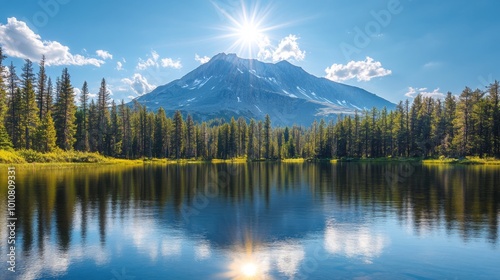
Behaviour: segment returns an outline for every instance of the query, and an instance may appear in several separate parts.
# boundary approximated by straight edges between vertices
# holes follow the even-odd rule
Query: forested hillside
[[[226,122],[220,118],[201,123],[195,123],[190,115],[183,117],[179,111],[170,119],[162,108],[153,113],[137,102],[131,108],[122,101],[118,105],[111,98],[104,78],[101,82],[100,89],[96,99],[90,99],[87,82],[82,85],[81,94],[76,102],[73,86],[67,68],[53,81],[45,72],[44,58],[40,61],[37,74],[31,61],[26,59],[18,77],[16,68],[12,63],[5,69],[3,64],[5,58],[0,47],[0,149],[31,149],[42,152],[50,152],[58,149],[65,150],[91,151],[114,157],[129,158],[151,157],[162,158],[172,158],[225,159],[239,157],[251,159],[376,157],[436,157],[441,156],[452,157],[475,156],[500,158],[500,125],[499,84],[496,80],[488,88],[473,90],[467,87],[457,96],[449,92],[444,100],[418,95],[411,104],[408,100],[399,103],[395,111],[372,109],[338,117],[338,122],[318,120],[308,126],[272,127],[272,121],[268,115],[264,121],[246,120],[242,118]]]

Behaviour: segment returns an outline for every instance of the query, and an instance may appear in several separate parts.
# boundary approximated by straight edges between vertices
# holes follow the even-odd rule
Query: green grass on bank
[[[42,153],[31,150],[0,150],[0,164],[30,164],[34,163],[41,164],[51,164],[55,163],[60,164],[76,163],[99,164],[133,164],[142,163],[142,160],[129,160],[106,157],[97,153],[73,151],[56,151],[48,153]]]
[[[247,158],[221,159],[203,160],[193,159],[181,159],[177,160],[167,159],[140,159],[132,160],[107,157],[97,153],[74,151],[64,151],[60,150],[49,153],[42,153],[31,150],[0,150],[0,164],[23,164],[52,165],[87,164],[123,164],[127,165],[140,164],[178,164],[215,163],[244,163],[249,161]],[[345,162],[372,162],[376,163],[397,162],[420,162],[423,164],[450,164],[473,165],[500,165],[500,160],[491,158],[468,157],[460,159],[440,157],[439,159],[433,159],[388,157],[386,158],[346,158],[326,160],[313,160],[301,158],[284,159],[280,162],[289,163],[302,163],[307,161],[336,163]],[[266,161],[264,160],[255,160],[258,161]]]
[[[500,161],[499,159],[491,158],[469,157],[461,158],[462,159],[440,157],[439,159],[428,159],[422,160],[423,164],[450,164],[471,165],[500,165]]]

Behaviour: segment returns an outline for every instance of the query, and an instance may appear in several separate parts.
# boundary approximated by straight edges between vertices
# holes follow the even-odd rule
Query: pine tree
[[[208,144],[208,135],[207,126],[205,122],[203,122],[197,131],[197,137],[196,135],[197,143],[197,154],[199,158],[204,159],[208,159],[208,148],[207,150]]]
[[[97,128],[97,140],[98,148],[99,152],[109,155],[110,154],[109,147],[109,142],[106,138],[108,131],[110,120],[109,103],[110,99],[110,93],[107,89],[106,80],[103,77],[98,95],[97,108],[98,125]]]
[[[122,131],[123,135],[122,154],[124,156],[127,158],[131,158],[132,148],[132,137],[131,116],[131,112],[130,107],[125,105],[124,101],[122,98],[121,103],[119,109],[119,114],[121,119]]]
[[[47,89],[44,102],[44,112],[52,111],[53,109],[53,86],[51,78],[49,76],[47,84]]]
[[[37,141],[33,144],[36,150],[42,152],[50,152],[55,150],[57,146],[56,143],[57,138],[56,133],[55,125],[52,118],[51,111],[47,111],[44,115],[37,129],[36,136]]]
[[[487,99],[482,97],[486,94],[480,90],[476,90],[473,94],[473,103],[471,121],[472,119],[472,128],[473,132],[471,138],[471,143],[472,147],[471,154],[476,155],[482,157],[487,155],[492,154],[492,143],[491,139],[493,122],[492,115],[492,110],[491,103]]]
[[[269,159],[271,154],[270,155],[271,136],[271,122],[270,118],[268,114],[267,113],[265,117],[264,130],[263,142],[264,148],[264,157],[267,159]]]
[[[444,111],[444,107],[440,99],[437,99],[435,103],[435,107],[433,111],[432,120],[432,124],[431,141],[433,145],[433,148],[431,152],[432,156],[436,154],[443,155],[445,154],[445,149],[443,146],[443,140],[446,134],[446,120]]]
[[[218,158],[224,159],[228,159],[229,155],[229,140],[230,128],[228,124],[224,123],[218,127],[218,141],[217,146]]]
[[[490,85],[488,89],[490,106],[492,111],[491,114],[492,115],[491,134],[492,153],[496,158],[500,158],[500,89],[500,85],[499,81],[496,81]]]
[[[174,115],[173,125],[172,138],[172,145],[173,155],[174,155],[176,159],[180,159],[182,155],[183,145],[184,145],[183,140],[184,136],[183,134],[184,128],[183,130],[184,125],[182,115],[180,111],[176,111]]]
[[[256,144],[257,157],[258,159],[262,159],[263,146],[264,132],[263,126],[264,128],[263,122],[259,120],[257,123],[256,130],[255,134],[257,139]]]
[[[162,158],[166,157],[167,151],[167,144],[166,140],[168,131],[166,127],[167,123],[167,119],[165,111],[161,106],[157,112],[155,117],[154,140],[154,151],[153,153],[156,158]]]
[[[21,116],[22,94],[21,89],[17,85],[17,81],[18,79],[15,73],[15,69],[12,63],[10,69],[9,84],[10,94],[8,110],[7,121],[7,129],[13,144],[13,148],[22,148],[21,143],[22,132],[21,121]]]
[[[254,120],[253,117],[250,121],[250,123],[248,129],[248,136],[247,155],[248,159],[252,160],[257,158],[255,151],[255,141],[256,143],[255,135],[256,125]]]
[[[0,45],[0,127],[4,127],[5,117],[7,113],[7,92],[5,88],[4,75],[4,71],[3,60],[7,57],[3,55],[2,47]]]
[[[74,90],[70,80],[70,75],[67,68],[64,68],[60,79],[59,80],[55,106],[54,111],[54,119],[56,130],[57,140],[56,142],[59,147],[64,150],[71,150],[75,141],[76,126],[75,122],[76,118],[76,108]]]
[[[238,157],[244,157],[246,154],[246,148],[248,139],[247,138],[247,124],[244,118],[243,117],[239,117],[237,123],[238,121],[238,144],[237,142],[238,150]]]
[[[457,148],[459,156],[464,156],[468,155],[471,149],[470,136],[471,138],[471,128],[472,102],[472,97],[473,93],[470,88],[466,87],[463,91],[459,98],[459,101],[457,105],[457,116],[455,120],[454,125],[456,133],[454,140],[454,144]]]
[[[35,85],[35,76],[33,72],[32,62],[27,58],[23,67],[22,79],[22,89],[20,119],[20,124],[22,128],[23,132],[21,139],[21,145],[27,149],[31,148],[33,140],[33,136],[39,123],[38,113],[38,109],[35,98],[34,83]]]
[[[7,103],[7,92],[5,88],[4,77],[4,70],[3,61],[6,57],[3,53],[2,47],[0,45],[0,150],[5,149],[3,150],[8,150],[12,149],[13,145],[7,132],[5,125],[5,118],[8,110]]]
[[[97,106],[94,101],[93,99],[92,99],[89,105],[88,116],[88,127],[89,141],[89,145],[90,151],[94,152],[98,151],[98,125],[99,127],[98,119],[98,115]],[[130,135],[130,140],[132,137],[132,135]]]
[[[145,154],[148,158],[152,158],[153,147],[154,131],[154,121],[155,117],[153,112],[150,112],[146,114],[146,118],[145,143]]]
[[[453,145],[455,134],[455,130],[454,125],[456,117],[456,101],[454,96],[449,91],[445,99],[444,110],[444,119],[445,133],[444,137],[441,141],[442,149],[444,155],[450,156],[456,154],[456,150]]]
[[[45,56],[43,55],[39,65],[39,69],[37,83],[38,81],[37,88],[36,97],[36,101],[39,113],[39,119],[42,120],[46,112],[47,112],[46,107],[46,101],[48,92],[47,89],[47,77],[45,69]]]
[[[196,156],[195,149],[196,138],[195,131],[195,125],[192,117],[188,114],[186,121],[185,142],[185,154],[186,158],[192,158]]]
[[[227,150],[228,156],[229,158],[233,158],[237,156],[238,145],[237,144],[237,139],[239,138],[238,133],[237,125],[235,119],[231,118],[229,125],[228,137],[228,141],[227,146],[228,144]]]
[[[77,137],[75,146],[78,150],[85,151],[89,151],[90,149],[89,139],[88,126],[88,105],[89,97],[88,86],[86,81],[84,81],[80,97],[80,108],[77,114],[78,115],[77,120]]]
[[[111,106],[110,124],[108,138],[109,136],[110,142],[110,149],[111,155],[115,157],[121,154],[122,150],[122,145],[123,137],[121,127],[120,119],[118,114],[118,110],[115,102],[113,99]]]

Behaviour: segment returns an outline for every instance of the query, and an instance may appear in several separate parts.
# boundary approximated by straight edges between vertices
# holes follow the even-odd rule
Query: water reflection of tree
[[[276,211],[276,201],[271,200],[272,196],[298,195],[302,191],[310,194],[315,201],[328,201],[378,218],[395,212],[402,224],[409,224],[420,234],[445,226],[448,233],[459,233],[464,240],[472,238],[486,238],[494,244],[498,241],[498,224],[500,209],[500,188],[494,184],[500,182],[500,173],[497,167],[482,167],[416,166],[410,176],[403,177],[395,184],[389,184],[384,174],[402,172],[399,165],[350,163],[344,164],[308,164],[251,163],[247,164],[203,164],[133,167],[110,167],[95,169],[56,170],[19,173],[17,184],[19,228],[18,234],[23,240],[23,252],[29,252],[35,243],[43,251],[43,240],[55,233],[61,250],[68,250],[72,240],[75,221],[79,221],[81,240],[85,243],[89,224],[97,221],[101,245],[106,244],[107,221],[112,220],[124,220],[131,213],[156,214],[167,223],[183,223],[182,208],[195,205],[199,195],[206,194],[209,187],[218,191],[217,200],[233,205],[251,206],[258,200],[264,204],[266,213]],[[0,199],[4,201],[6,191],[2,189]],[[201,216],[211,205],[199,210]]]
[[[385,174],[400,174],[402,169],[399,165],[376,164],[347,164],[332,165],[329,170],[315,166],[310,168],[319,170],[320,174],[308,180],[312,186],[318,176],[332,175],[331,181],[321,179],[319,195],[328,194],[330,190],[335,194],[330,197],[335,199],[342,205],[349,205],[353,207],[362,207],[373,214],[380,215],[388,211],[395,211],[401,222],[412,222],[415,230],[420,233],[434,229],[444,224],[448,233],[459,232],[463,239],[467,240],[473,237],[480,237],[485,231],[489,240],[495,244],[498,240],[498,214],[500,210],[500,188],[494,183],[500,181],[500,173],[496,167],[490,167],[412,166],[409,173],[401,176],[399,181],[394,184],[387,180]]]

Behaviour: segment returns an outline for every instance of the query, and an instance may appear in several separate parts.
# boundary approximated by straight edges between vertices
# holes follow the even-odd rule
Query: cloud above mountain
[[[17,20],[15,17],[7,18],[7,24],[0,24],[0,44],[8,56],[36,61],[41,59],[44,54],[46,59],[46,66],[57,65],[75,65],[79,66],[88,65],[92,65],[98,67],[105,63],[104,60],[88,57],[78,54],[74,54],[70,52],[70,48],[56,41],[42,40],[41,36],[37,34],[29,28],[25,22]]]
[[[268,36],[261,36],[257,42],[259,50],[257,56],[260,60],[277,62],[279,61],[292,59],[297,61],[301,61],[305,58],[306,52],[301,49],[298,43],[298,37],[291,34],[286,37],[280,40],[277,46],[273,46]]]
[[[147,79],[139,73],[135,73],[132,78],[126,78],[122,79],[122,82],[130,87],[131,90],[138,96],[144,95],[145,94],[153,90],[156,86],[149,83]]]
[[[160,58],[160,56],[156,51],[152,50],[150,56],[146,59],[139,58],[139,61],[136,68],[139,70],[144,70],[151,67],[160,68],[158,67],[169,68],[178,69],[182,68],[182,64],[180,60],[175,60],[171,58]]]
[[[387,69],[383,68],[381,62],[377,61],[370,57],[366,57],[366,59],[361,61],[351,61],[344,65],[342,64],[333,64],[332,66],[325,69],[326,74],[326,78],[336,82],[339,82],[352,79],[357,79],[357,81],[369,81],[374,78],[379,77],[387,76],[392,74],[392,71]]]

